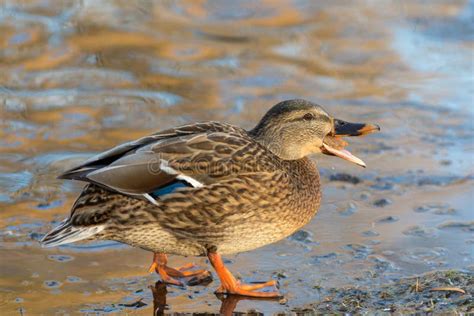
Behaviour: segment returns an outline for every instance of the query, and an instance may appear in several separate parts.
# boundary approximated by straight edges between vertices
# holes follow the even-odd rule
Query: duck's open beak
[[[324,139],[323,143],[322,152],[326,154],[337,156],[343,159],[347,160],[356,164],[363,167],[366,167],[366,164],[359,158],[355,156],[347,150],[343,148],[348,144],[339,137],[346,136],[360,136],[372,133],[380,130],[379,126],[375,124],[353,123],[348,122],[336,119],[334,119],[334,127],[333,132]]]
[[[334,136],[360,136],[368,134],[375,132],[380,131],[380,127],[378,125],[374,124],[356,123],[352,123],[337,119],[334,119]]]

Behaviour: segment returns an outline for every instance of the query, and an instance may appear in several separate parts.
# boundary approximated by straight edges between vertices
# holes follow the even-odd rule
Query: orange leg
[[[203,270],[188,271],[196,266],[193,264],[188,264],[182,267],[176,269],[167,266],[168,259],[166,254],[162,253],[154,253],[153,262],[149,269],[150,274],[155,271],[159,274],[164,282],[169,284],[173,284],[179,286],[183,286],[183,283],[175,278],[183,278],[195,276],[202,276],[203,278],[210,275],[209,271]]]
[[[221,286],[217,289],[216,293],[232,294],[253,297],[264,297],[269,298],[282,297],[278,292],[257,292],[254,291],[265,287],[276,286],[277,282],[273,280],[265,283],[252,285],[248,284],[241,284],[239,280],[238,282],[235,278],[231,273],[225,266],[220,255],[216,253],[208,252],[208,257],[212,265],[216,271],[218,275],[221,282]]]

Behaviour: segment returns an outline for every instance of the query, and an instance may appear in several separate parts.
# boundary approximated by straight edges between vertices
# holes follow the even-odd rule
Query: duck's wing
[[[87,181],[87,174],[93,171],[104,167],[110,164],[128,154],[132,153],[142,147],[161,140],[183,136],[196,134],[215,131],[224,130],[229,127],[224,124],[216,122],[205,122],[181,126],[176,128],[169,129],[152,134],[117,146],[90,158],[80,165],[66,171],[62,174],[58,176],[58,179],[70,179],[82,181]]]
[[[73,179],[93,183],[114,191],[127,195],[138,197],[142,197],[154,202],[154,198],[182,185],[194,187],[201,187],[243,172],[256,172],[260,164],[254,163],[256,154],[264,149],[250,138],[245,130],[226,124],[210,122],[184,126],[156,133],[118,146],[91,158],[83,164],[65,172],[59,178],[66,179]]]

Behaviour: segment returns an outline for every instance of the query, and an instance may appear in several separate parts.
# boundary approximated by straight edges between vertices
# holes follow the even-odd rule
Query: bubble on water
[[[226,258],[224,258],[223,261],[225,265],[230,265],[234,263],[234,260]]]
[[[394,263],[387,259],[381,256],[377,255],[373,255],[369,256],[370,261],[374,262],[375,264],[375,269],[379,271],[394,270],[396,269],[396,267]]]
[[[317,263],[328,260],[337,258],[338,255],[334,252],[332,252],[328,253],[319,255],[312,256],[312,260],[313,258],[316,263]]]
[[[362,244],[347,244],[344,248],[351,251],[353,254],[354,258],[359,259],[365,259],[368,255],[372,253],[372,249],[370,246]]]
[[[409,227],[402,232],[404,234],[410,236],[414,236],[428,238],[432,238],[437,236],[435,229],[426,227],[421,225],[415,225]]]
[[[400,257],[402,261],[417,264],[425,264],[431,266],[439,266],[442,258],[446,256],[445,250],[441,249],[437,249],[437,250],[429,248],[422,248],[418,247],[418,248],[409,249],[404,251]]]
[[[93,308],[87,309],[81,309],[80,312],[86,314],[94,314],[92,315],[103,314],[118,313],[122,311],[122,308],[117,307],[113,304],[110,306],[96,306],[92,305]]]
[[[47,210],[61,206],[63,203],[63,201],[61,200],[54,200],[56,201],[46,202],[42,202],[37,204],[36,208],[40,210]]]
[[[58,262],[68,262],[74,260],[74,257],[67,255],[49,255],[48,258],[50,260]]]
[[[393,203],[392,202],[390,199],[386,198],[382,198],[375,200],[373,203],[374,206],[380,207],[384,207],[389,205]]]
[[[47,288],[55,289],[61,287],[62,285],[63,284],[59,281],[53,280],[47,280],[43,282],[43,286]]]
[[[338,174],[333,174],[329,177],[330,181],[337,181],[349,183],[353,184],[357,184],[363,181],[358,177],[345,173],[336,173]]]
[[[422,206],[416,207],[414,210],[415,212],[422,213],[430,211],[430,208],[428,206],[424,205]]]
[[[368,230],[361,233],[361,235],[365,237],[373,237],[381,235],[377,232],[373,230]]]
[[[442,159],[444,160],[440,160],[439,163],[444,166],[448,166],[452,164],[452,161],[447,159]]]
[[[377,181],[375,184],[371,185],[371,188],[376,190],[383,191],[388,191],[393,189],[394,188],[394,184],[390,182],[384,181]]]
[[[442,256],[446,256],[448,253],[448,249],[443,247],[433,247],[432,249],[439,253]]]
[[[434,175],[432,176],[424,177],[418,180],[417,183],[418,186],[445,186],[460,180],[461,178],[462,177],[450,176],[439,176]]]
[[[433,212],[434,214],[439,215],[452,215],[456,213],[457,212],[456,209],[450,207],[448,208],[442,209],[438,209]]]
[[[43,238],[44,234],[36,232],[33,232],[29,234],[29,237],[33,240],[39,241]]]
[[[85,282],[80,277],[72,276],[67,276],[66,281],[70,283],[76,283]]]
[[[442,223],[437,226],[440,229],[458,229],[464,231],[474,231],[474,221],[447,221]]]
[[[446,203],[427,203],[429,204],[425,204],[415,207],[413,211],[421,213],[426,212],[433,212],[434,214],[441,215],[450,215],[455,213],[456,211],[454,208],[450,207],[450,205]]]
[[[390,216],[385,216],[378,219],[377,220],[378,223],[391,223],[396,222],[400,219],[399,218],[395,216],[389,215]]]
[[[362,192],[357,194],[356,194],[355,198],[357,198],[361,200],[365,201],[369,199],[371,195],[370,192]]]
[[[312,236],[313,236],[311,232],[304,230],[299,230],[290,236],[289,239],[295,241],[305,243],[307,244],[313,242]]]
[[[368,244],[373,245],[377,245],[381,244],[381,241],[379,240],[370,240],[369,239]]]
[[[349,216],[355,213],[357,209],[357,207],[354,203],[350,202],[348,203],[344,203],[344,204],[337,207],[337,211],[338,211],[340,215],[345,216]]]
[[[382,252],[382,255],[387,256],[391,256],[395,255],[395,252],[391,250],[386,250]]]

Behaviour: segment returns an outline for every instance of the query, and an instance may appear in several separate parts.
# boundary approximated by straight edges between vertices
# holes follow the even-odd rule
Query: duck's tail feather
[[[55,228],[44,236],[40,242],[43,247],[53,247],[82,240],[89,238],[98,233],[102,231],[105,227],[105,225],[85,226],[74,226],[70,223],[69,219],[65,219],[59,226]]]

